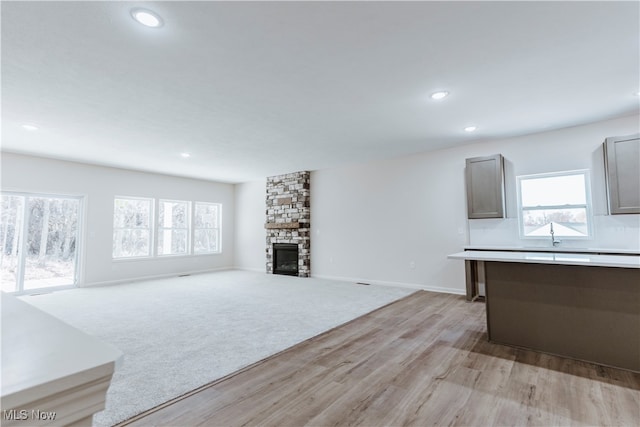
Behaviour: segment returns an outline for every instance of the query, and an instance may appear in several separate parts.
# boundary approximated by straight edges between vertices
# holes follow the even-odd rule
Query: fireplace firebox
[[[275,243],[273,246],[273,274],[289,275],[298,276],[298,244],[293,244]]]

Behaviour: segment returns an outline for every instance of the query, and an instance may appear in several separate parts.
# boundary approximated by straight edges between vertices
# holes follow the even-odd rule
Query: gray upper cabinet
[[[470,158],[466,160],[466,183],[468,215],[468,219],[493,218],[505,218],[504,179],[504,163],[502,155],[497,154],[492,156]]]
[[[610,214],[633,214],[640,213],[640,134],[627,136],[606,138],[604,145],[604,152],[608,202]]]

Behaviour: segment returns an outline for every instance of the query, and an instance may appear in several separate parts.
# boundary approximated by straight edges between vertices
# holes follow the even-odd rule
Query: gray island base
[[[640,270],[634,269],[606,267],[490,262],[485,262],[487,324],[489,340],[496,343],[511,345],[629,370],[640,371]]]
[[[456,259],[465,259],[466,269],[483,270],[485,293],[488,338],[490,342],[518,347],[633,371],[640,372],[640,270],[637,256],[591,256],[589,261],[563,256],[568,262],[558,261],[560,257],[544,262],[539,256],[527,258],[524,254],[514,254],[469,251],[449,256]],[[467,271],[467,278],[475,276]],[[484,269],[477,269],[481,262]]]

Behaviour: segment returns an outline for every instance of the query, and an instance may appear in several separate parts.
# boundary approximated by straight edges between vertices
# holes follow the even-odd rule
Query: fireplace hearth
[[[289,275],[298,276],[298,244],[277,244],[273,244],[273,274]]]

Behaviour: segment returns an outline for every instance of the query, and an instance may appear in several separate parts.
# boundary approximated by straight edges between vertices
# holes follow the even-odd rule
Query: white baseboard
[[[412,283],[375,280],[360,278],[322,275],[316,275],[312,274],[311,277],[321,279],[346,282],[365,283],[383,286],[396,287],[460,295],[465,295],[467,290]],[[150,280],[174,277],[185,275],[191,275],[233,270],[247,271],[267,274],[263,269],[252,268],[237,267],[223,267],[212,269],[188,271],[184,272],[144,276],[126,279],[88,283],[77,286],[80,288],[117,285],[122,284]]]
[[[159,279],[182,276],[216,272],[221,271],[233,270],[235,267],[219,267],[219,268],[200,270],[195,270],[176,273],[170,273],[155,275],[144,276],[132,278],[98,282],[86,283],[77,285],[78,288],[82,288],[104,286],[118,285],[121,284],[138,282],[142,281]]]
[[[462,289],[451,288],[420,284],[401,282],[384,281],[358,278],[333,276],[319,275],[313,275],[312,273],[311,277],[321,279],[341,281],[361,283],[365,283],[384,286],[407,288],[411,289],[422,290],[459,295],[466,295],[466,290]]]

